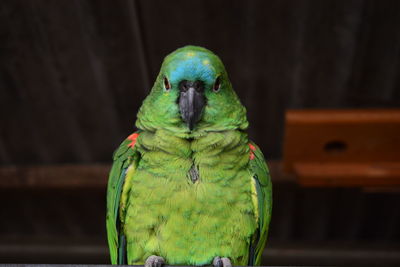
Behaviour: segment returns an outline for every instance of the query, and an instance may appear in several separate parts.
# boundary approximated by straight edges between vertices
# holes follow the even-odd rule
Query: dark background
[[[219,55],[225,64],[235,89],[248,110],[251,137],[262,149],[269,160],[280,160],[282,156],[284,113],[288,108],[391,108],[400,106],[400,1],[287,1],[148,1],[86,1],[2,0],[0,4],[0,162],[2,166],[38,166],[69,163],[74,164],[111,163],[112,152],[123,139],[134,131],[136,112],[151,88],[164,56],[177,48],[188,44],[204,46]],[[265,264],[330,264],[399,263],[400,225],[399,194],[373,193],[357,188],[301,188],[296,183],[275,181],[274,212]],[[57,189],[41,188],[2,188],[0,196],[0,262],[107,263],[104,223],[104,188]]]

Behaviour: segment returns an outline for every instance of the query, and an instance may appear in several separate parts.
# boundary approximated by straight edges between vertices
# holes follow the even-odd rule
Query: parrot
[[[206,48],[188,45],[175,50],[164,58],[161,68],[152,88],[139,109],[135,125],[136,130],[123,141],[114,153],[107,186],[106,225],[111,264],[143,265],[147,267],[160,267],[164,265],[183,265],[225,267],[236,265],[259,265],[266,241],[272,212],[272,186],[268,168],[261,149],[248,138],[246,131],[249,125],[245,108],[241,103],[229,79],[224,65],[218,56]]]

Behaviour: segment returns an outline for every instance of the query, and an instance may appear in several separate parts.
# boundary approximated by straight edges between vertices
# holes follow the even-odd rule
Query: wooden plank
[[[336,124],[334,125],[343,124],[366,124],[370,125],[371,123],[378,124],[383,124],[392,123],[396,124],[400,123],[400,109],[354,109],[348,110],[326,109],[314,109],[310,110],[291,110],[287,111],[286,115],[286,119],[287,123],[299,125],[306,124]]]
[[[313,186],[383,186],[400,185],[400,173],[399,169],[400,159],[400,109],[384,110],[374,109],[366,110],[291,110],[286,113],[286,128],[284,150],[284,170],[295,174],[302,185]]]
[[[62,188],[77,187],[106,187],[109,172],[111,168],[111,164],[65,164],[61,165],[27,166],[18,166],[0,167],[0,188],[13,188],[52,187]],[[287,182],[295,180],[293,176],[282,172],[282,165],[280,161],[271,161],[268,165],[274,181]]]
[[[268,245],[263,254],[263,258],[262,263],[267,264],[271,267],[276,266],[319,266],[358,266],[398,266],[400,262],[400,255],[398,252],[398,246],[394,245],[382,244],[349,243],[339,242],[328,244],[317,242],[312,243],[300,242],[296,242],[295,244],[291,243]],[[20,262],[24,259],[28,261],[41,262],[49,263],[53,261],[60,262],[59,264],[0,264],[0,266],[9,267],[71,267],[75,266],[84,267],[106,267],[109,262],[107,247],[103,244],[95,243],[81,244],[52,242],[48,244],[10,244],[0,243],[0,255],[7,259],[2,262]],[[69,264],[80,260],[82,264]],[[13,261],[9,260],[12,256],[16,257]],[[96,264],[85,265],[95,261]],[[127,265],[130,266],[144,266],[142,265]],[[168,267],[173,265],[164,265]]]
[[[294,165],[294,169],[300,184],[308,186],[369,186],[400,186],[400,163],[379,163],[375,164],[365,163],[300,163]]]
[[[7,188],[25,187],[29,188],[34,187],[68,188],[83,187],[105,187],[107,183],[108,175],[111,166],[107,164],[95,164],[93,165],[64,165],[42,166],[20,166],[4,167],[0,168],[0,187]]]

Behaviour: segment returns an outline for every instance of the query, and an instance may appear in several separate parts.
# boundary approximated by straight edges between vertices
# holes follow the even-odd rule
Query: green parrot
[[[218,56],[205,48],[194,46],[185,46],[169,54],[164,60],[159,74],[150,93],[144,101],[138,113],[136,123],[137,131],[124,140],[114,154],[113,163],[108,182],[106,227],[112,264],[144,265],[148,267],[159,267],[164,264],[177,265],[212,265],[216,267],[229,267],[233,265],[259,265],[266,240],[271,215],[272,201],[272,187],[268,169],[261,151],[248,137],[245,131],[248,127],[245,107],[241,103],[233,89],[224,66]]]

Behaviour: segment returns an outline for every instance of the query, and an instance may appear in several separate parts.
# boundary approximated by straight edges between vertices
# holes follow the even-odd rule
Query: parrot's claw
[[[165,263],[165,262],[164,258],[159,256],[153,255],[152,255],[147,258],[145,263],[144,266],[147,267],[162,267]]]
[[[212,263],[214,267],[232,267],[232,265],[230,259],[225,257],[222,258],[218,256],[213,259],[213,263]]]

